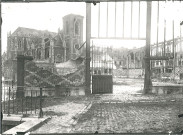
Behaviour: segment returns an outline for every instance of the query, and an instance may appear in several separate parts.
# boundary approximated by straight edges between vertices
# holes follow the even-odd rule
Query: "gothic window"
[[[132,60],[134,60],[134,56],[133,52],[130,53],[131,59]]]
[[[50,42],[49,38],[47,38],[43,41],[45,41],[45,48],[46,48],[50,46]]]
[[[50,45],[50,41],[47,37],[45,40],[45,59],[49,58],[49,51]]]
[[[45,59],[49,58],[49,47],[48,47],[46,48],[45,49]]]
[[[27,41],[25,37],[24,39],[24,51],[28,50],[27,49]]]
[[[18,39],[18,47],[20,50],[21,46],[21,41],[22,40]]]
[[[80,24],[76,19],[74,27],[75,29],[75,35],[80,35]]]
[[[69,34],[69,24],[67,20],[66,23],[66,34]]]

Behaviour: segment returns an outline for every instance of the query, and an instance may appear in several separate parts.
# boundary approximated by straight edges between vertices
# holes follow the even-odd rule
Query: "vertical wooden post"
[[[159,0],[158,2],[158,6],[157,19],[157,42],[156,53],[156,57],[158,54],[158,49],[159,45],[158,47],[159,39]]]
[[[106,37],[108,37],[108,1],[107,3],[107,15],[106,24],[107,22],[106,27]]]
[[[140,0],[139,1],[139,9],[138,13],[139,11],[138,20],[138,38],[140,38],[140,13],[141,15],[140,10]]]
[[[127,78],[129,78],[129,53],[128,51],[127,58]]]
[[[5,105],[6,101],[5,103],[5,96],[6,90],[5,83],[3,89],[4,87],[4,95],[3,93],[4,99],[4,113],[6,108],[5,106],[6,104]]]
[[[90,46],[91,30],[91,3],[86,3],[86,75],[85,77],[86,81],[85,79],[86,83],[86,89],[85,93],[87,94],[91,94],[90,87],[91,76],[90,75],[90,58],[91,60],[90,55]]]
[[[130,36],[132,39],[132,34],[133,22],[133,1],[131,0],[131,29]]]
[[[136,69],[136,62],[135,58],[136,56],[135,51],[134,54],[134,69]]]
[[[36,115],[36,111],[37,107],[36,108],[37,100],[37,91],[36,89],[35,101],[35,113]]]
[[[2,82],[2,59],[0,61],[0,82]],[[2,97],[2,87],[2,83],[0,83],[0,97]],[[1,38],[0,41],[0,58],[2,58],[1,52]],[[1,100],[0,107],[1,111],[2,111],[2,98],[1,98],[0,102]],[[0,26],[2,24],[2,20],[1,15],[0,13],[0,17],[1,21],[0,19]],[[0,129],[0,133],[2,133],[2,125],[1,123]],[[0,38],[1,36],[1,26],[0,28]],[[1,10],[1,3],[0,5],[0,12]],[[1,115],[0,114],[1,118],[3,117],[1,116],[3,114],[1,113]],[[5,102],[5,101],[4,100],[4,102]],[[2,121],[1,120],[1,122],[2,122]]]
[[[151,80],[150,65],[150,49],[151,33],[151,13],[152,3],[151,1],[147,1],[147,10],[146,25],[146,41],[145,56],[145,70],[144,85],[144,94],[147,94],[150,90],[152,84]]]
[[[100,37],[100,2],[98,6],[98,37]],[[86,12],[88,12],[86,11]],[[86,9],[87,10],[87,9]]]
[[[175,70],[176,68],[176,54],[175,56],[176,52],[176,48],[174,34],[174,19],[172,22],[172,27],[173,39],[173,43],[172,47],[173,51],[173,72],[174,76],[173,74],[173,80],[175,80],[175,75],[176,77],[175,73],[176,74]]]
[[[125,35],[124,34],[125,29],[124,31],[125,26],[124,23],[125,23],[124,18],[125,20],[125,12],[124,14],[125,10],[125,2],[123,0],[123,39]]]

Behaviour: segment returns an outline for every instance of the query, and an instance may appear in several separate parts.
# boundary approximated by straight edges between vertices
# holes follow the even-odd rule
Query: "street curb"
[[[72,118],[71,121],[71,125],[74,126],[82,115],[83,114],[87,112],[90,108],[92,106],[92,102],[88,103],[83,109],[80,109],[82,110],[78,112],[74,117],[75,119]]]
[[[43,124],[47,122],[52,118],[50,117],[47,118],[39,123],[28,130],[27,132],[30,132],[37,129],[43,125]]]
[[[22,129],[22,131],[20,127],[20,129],[17,129],[20,124],[8,130],[3,133],[3,135],[17,134],[15,133],[18,132],[30,132],[37,129],[38,128],[43,125],[43,124],[51,119],[52,118],[48,117],[44,119],[42,118],[44,120],[39,120],[41,121],[36,124],[31,126],[33,127],[31,127],[26,129]],[[31,121],[36,121],[34,120],[26,120],[28,121],[24,121],[23,123],[20,123],[23,124],[27,122],[30,122],[31,124]]]

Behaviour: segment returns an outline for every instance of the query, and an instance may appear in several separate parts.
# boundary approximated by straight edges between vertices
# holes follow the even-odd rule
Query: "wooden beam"
[[[147,2],[147,9],[146,24],[146,42],[145,55],[146,59],[145,60],[145,70],[144,85],[144,89],[143,93],[146,94],[148,94],[150,91],[151,90],[151,86],[152,84],[150,74],[151,76],[150,67],[150,51],[151,35],[151,16],[152,2]]]
[[[98,9],[98,39],[100,36],[100,4],[99,2]]]
[[[0,29],[0,60],[1,58],[0,63],[0,82],[2,82],[2,60],[1,47],[1,26]],[[1,118],[2,118],[1,114],[2,116],[2,83],[0,83],[0,90],[1,104],[0,103],[1,115],[0,113]],[[1,17],[0,24],[2,27],[2,22],[1,13],[0,15],[0,19]],[[0,132],[1,134],[2,132],[2,125],[1,123]],[[1,3],[0,5],[0,12],[1,10]],[[1,122],[2,122],[2,121],[1,120]]]
[[[159,39],[159,0],[158,2],[158,6],[157,9],[158,7],[157,16],[157,42],[156,46],[157,44],[156,51],[156,56],[158,53],[158,49],[159,45],[158,47]]]
[[[138,2],[139,0],[1,0],[1,2],[15,2],[13,3],[18,2],[79,2],[94,3],[95,4],[99,2],[122,2],[127,1],[128,2],[133,1],[134,2]],[[142,1],[148,2],[153,1],[158,1],[156,0],[140,0]],[[164,0],[158,0],[161,1],[166,1]]]
[[[109,39],[113,40],[111,39],[118,40],[146,40],[146,38],[137,38],[131,37],[133,38],[129,37],[91,37],[91,39]]]
[[[168,60],[173,59],[173,57],[161,56],[153,56],[149,57],[144,57],[144,59],[153,60]]]
[[[138,17],[138,38],[140,38],[140,6],[141,2],[140,1],[142,0],[139,0],[139,9],[138,14],[139,12]]]

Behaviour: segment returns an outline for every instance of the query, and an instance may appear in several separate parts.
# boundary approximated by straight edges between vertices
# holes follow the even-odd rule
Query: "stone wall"
[[[143,76],[143,71],[144,73],[143,69],[113,69],[113,75],[116,77],[122,77],[137,78],[142,78]]]

